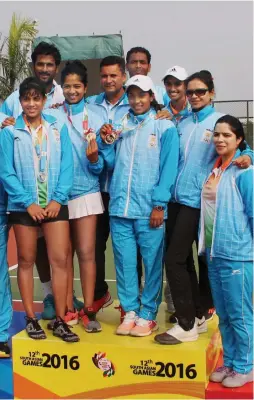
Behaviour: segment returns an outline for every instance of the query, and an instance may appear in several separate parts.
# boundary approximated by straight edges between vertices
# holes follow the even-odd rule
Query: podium
[[[94,334],[86,333],[82,325],[77,325],[73,329],[80,337],[80,343],[66,343],[55,337],[46,328],[46,321],[41,322],[47,334],[47,340],[30,340],[24,330],[13,337],[14,397],[20,399],[107,399],[117,398],[128,399],[132,398],[141,399],[204,399],[209,375],[216,364],[221,350],[220,334],[217,328],[217,316],[208,325],[208,332],[200,335],[198,341],[171,346],[165,346],[154,343],[154,335],[144,337],[116,336],[115,330],[120,320],[120,313],[112,306],[97,314],[102,326],[102,332]],[[166,311],[166,306],[162,303],[158,317],[159,332],[163,332],[170,327],[168,320],[169,315]]]

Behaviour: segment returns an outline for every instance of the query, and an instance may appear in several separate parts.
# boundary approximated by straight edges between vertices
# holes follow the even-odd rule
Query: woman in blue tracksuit
[[[7,206],[7,197],[2,184],[0,180],[0,358],[6,358],[10,357],[10,349],[7,342],[9,337],[8,330],[11,324],[12,316],[12,307],[11,290],[10,283],[7,260],[7,249],[8,231],[6,210]],[[7,117],[6,115],[0,112],[0,125]]]
[[[253,380],[253,230],[253,183],[254,171],[252,166],[244,170],[237,168],[233,162],[245,147],[243,126],[238,119],[229,115],[226,115],[218,119],[214,130],[213,139],[216,151],[219,156],[216,160],[211,173],[203,187],[201,205],[201,226],[199,250],[202,254],[206,249],[209,276],[214,302],[219,319],[219,328],[221,333],[224,353],[224,365],[216,369],[209,378],[214,382],[221,382],[224,387],[239,387]]]
[[[104,149],[104,155],[108,168],[114,168],[110,189],[110,223],[116,269],[118,294],[121,305],[126,313],[123,322],[117,329],[116,333],[120,335],[146,336],[159,327],[155,321],[161,299],[162,280],[163,272],[164,234],[164,220],[166,216],[166,207],[171,195],[177,172],[179,149],[179,139],[176,128],[171,121],[163,120],[155,120],[157,104],[154,99],[154,85],[148,76],[136,75],[129,79],[126,85],[130,108],[129,113],[122,118],[120,127],[122,131],[115,145],[101,144]],[[140,299],[138,282],[137,265],[137,247],[139,245],[145,268],[145,285]],[[112,130],[112,126],[107,124],[102,127],[101,132],[102,139],[107,142],[107,136]]]
[[[79,263],[82,289],[84,300],[84,307],[78,316],[77,310],[73,309],[73,257],[71,253],[69,259],[69,275],[68,284],[67,311],[65,318],[66,322],[71,325],[77,324],[79,315],[87,332],[97,332],[101,331],[101,327],[99,323],[96,319],[96,314],[93,309],[94,291],[96,274],[95,253],[95,246],[97,215],[103,213],[104,209],[100,192],[99,179],[99,175],[103,169],[104,165],[104,161],[101,155],[98,156],[96,138],[100,128],[104,124],[96,111],[96,107],[85,102],[84,97],[87,90],[87,86],[88,80],[86,67],[79,61],[74,61],[67,63],[61,74],[61,83],[65,100],[63,105],[57,111],[65,120],[68,127],[70,139],[72,143],[74,163],[74,175],[73,186],[69,198],[68,206],[73,248],[76,251]]]
[[[190,274],[187,267],[187,262],[198,228],[200,214],[201,192],[203,184],[216,158],[216,151],[212,139],[214,126],[221,114],[215,111],[212,102],[214,95],[214,81],[209,71],[200,71],[190,76],[186,81],[186,94],[192,108],[192,115],[181,122],[178,126],[180,138],[180,154],[178,174],[174,190],[173,202],[169,203],[168,210],[167,230],[169,234],[169,241],[165,258],[166,271],[176,312],[177,322],[170,330],[155,337],[156,343],[172,345],[188,341],[194,341],[198,339],[198,334],[207,331],[207,327],[204,312],[199,302],[199,292],[196,274]],[[243,167],[250,166],[252,151],[246,149],[235,162]]]
[[[41,226],[46,240],[50,263],[52,268],[52,277],[57,317],[53,327],[53,334],[68,342],[78,341],[79,337],[72,332],[64,321],[67,287],[67,259],[69,247],[68,196],[72,187],[73,175],[73,161],[71,144],[66,126],[51,116],[45,116],[42,112],[46,97],[45,86],[36,78],[32,77],[24,80],[20,87],[20,100],[23,112],[17,119],[15,125],[3,129],[0,136],[0,179],[8,196],[7,210],[9,214],[9,222],[13,227],[17,245],[18,255],[18,283],[22,300],[26,314],[26,330],[29,336],[34,339],[46,339],[45,332],[40,326],[33,310],[33,270],[36,254],[38,227]]]

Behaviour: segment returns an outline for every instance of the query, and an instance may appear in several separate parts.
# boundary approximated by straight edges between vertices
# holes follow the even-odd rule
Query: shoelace
[[[42,329],[39,324],[37,319],[36,318],[32,318],[26,317],[25,318],[28,323],[32,323],[34,329],[35,328],[37,330],[42,330]]]
[[[239,374],[235,371],[232,371],[229,376],[232,377],[236,376]]]
[[[129,311],[131,312],[127,312],[125,315],[124,319],[124,323],[125,323],[135,320],[136,315],[135,312]]]
[[[64,331],[65,331],[66,334],[73,334],[70,329],[70,328],[74,328],[71,326],[70,326],[61,319],[60,320],[56,322],[61,323],[62,326]]]
[[[216,372],[220,372],[229,371],[230,370],[229,367],[223,366],[219,367],[216,369]]]
[[[120,314],[125,314],[125,313],[122,307],[121,306],[120,304],[119,306],[115,306],[114,309],[118,310],[122,313]]]

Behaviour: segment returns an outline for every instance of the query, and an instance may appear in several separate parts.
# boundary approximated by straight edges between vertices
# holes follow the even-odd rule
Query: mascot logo
[[[103,377],[110,377],[114,375],[115,373],[115,367],[111,361],[106,358],[106,353],[98,352],[92,357],[92,360],[95,366],[100,369],[103,373]]]

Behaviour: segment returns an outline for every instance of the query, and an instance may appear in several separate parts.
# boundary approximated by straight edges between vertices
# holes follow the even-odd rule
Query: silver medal
[[[47,175],[45,174],[47,173],[41,172],[40,172],[38,176],[40,182],[42,183],[46,182]]]

